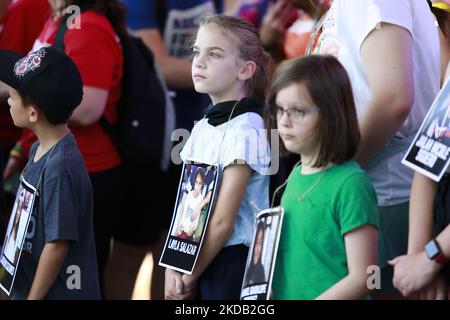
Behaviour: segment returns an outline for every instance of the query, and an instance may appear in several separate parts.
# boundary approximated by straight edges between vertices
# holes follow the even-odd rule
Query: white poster
[[[421,173],[437,182],[438,183],[447,169],[450,162],[450,82],[447,81],[434,101],[425,118],[417,134],[402,161],[402,163]]]
[[[242,286],[241,296],[241,300],[268,300],[269,298],[272,279],[278,247],[284,211],[281,206],[275,208],[264,210],[259,213],[255,221],[255,229],[252,243],[247,260],[245,273]]]
[[[22,179],[18,190],[7,228],[2,251],[0,257],[0,287],[9,295],[10,295],[13,285],[22,250],[23,245],[33,209],[36,193],[36,189],[32,186]]]
[[[193,270],[202,244],[210,214],[213,207],[217,187],[218,173],[218,166],[188,161],[184,164],[177,195],[177,198],[170,228],[159,264],[165,267],[171,268],[184,273],[191,274]]]

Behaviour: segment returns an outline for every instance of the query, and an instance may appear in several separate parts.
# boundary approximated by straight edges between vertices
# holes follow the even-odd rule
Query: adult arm
[[[404,296],[408,296],[415,292],[423,289],[433,281],[443,266],[435,261],[428,258],[426,253],[423,249],[421,252],[400,256],[391,261],[390,264],[394,266],[394,276],[393,281],[394,285]],[[437,236],[436,240],[440,245],[443,255],[448,259],[450,256],[450,224]]]
[[[374,29],[366,38],[361,46],[360,52],[371,90],[371,97],[359,119],[359,123],[361,131],[361,141],[355,159],[362,165],[371,158],[394,136],[409,115],[414,99],[413,61],[412,52],[412,36],[407,30],[399,26],[386,23],[382,23],[380,28]]]
[[[433,212],[433,202],[437,189],[437,183],[425,176],[417,172],[416,172],[414,176],[411,192],[411,195],[409,209],[409,224],[408,247],[408,253],[414,253],[421,252],[427,243],[431,240],[432,236]]]
[[[87,86],[83,86],[83,99],[81,103],[74,111],[69,121],[73,125],[83,126],[87,126],[92,124],[98,121],[101,117],[106,107],[108,96],[108,90]]]
[[[433,216],[433,201],[437,191],[438,184],[429,178],[417,172],[414,176],[411,194],[409,217],[408,255],[422,254],[425,246],[432,238]],[[435,300],[436,299],[444,299],[447,295],[447,290],[445,280],[442,276],[436,275],[430,283],[419,290],[407,293],[410,298]],[[401,263],[395,266],[394,272],[398,275],[405,266]]]
[[[285,39],[285,35],[288,28],[288,24],[292,17],[292,13],[295,8],[288,0],[279,0],[270,7],[263,19],[260,30],[261,40],[263,45],[266,49],[276,61],[282,61],[285,57],[284,49],[283,47]]]
[[[150,28],[148,29],[139,29],[135,31],[135,35],[141,38],[146,45],[150,48],[154,55],[157,64],[168,86],[173,89],[194,89],[191,72],[191,61],[187,59],[183,59],[167,55],[165,47],[159,30],[155,28]]]

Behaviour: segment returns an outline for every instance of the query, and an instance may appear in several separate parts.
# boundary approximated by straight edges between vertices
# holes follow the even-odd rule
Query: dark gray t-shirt
[[[41,172],[42,178],[33,210],[16,276],[14,287],[14,298],[26,298],[31,287],[43,248],[46,243],[56,240],[69,240],[69,250],[62,267],[53,285],[48,292],[46,299],[99,299],[100,295],[98,279],[96,255],[92,218],[93,212],[93,197],[90,179],[73,135],[69,132],[57,144],[49,157],[50,151],[45,154],[35,163],[33,159],[39,143],[33,145],[30,152],[30,159],[23,178],[36,188]]]

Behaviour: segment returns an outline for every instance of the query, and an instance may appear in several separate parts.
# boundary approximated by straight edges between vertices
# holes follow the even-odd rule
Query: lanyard
[[[329,13],[329,9],[327,12],[323,14],[323,15],[315,25],[309,39],[306,50],[305,55],[309,55],[314,52],[312,52],[312,50],[317,48],[318,41],[325,21]]]

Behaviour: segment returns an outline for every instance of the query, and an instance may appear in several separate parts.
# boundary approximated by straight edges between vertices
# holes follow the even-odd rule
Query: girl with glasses
[[[377,235],[376,196],[369,179],[353,158],[358,147],[360,136],[350,80],[343,66],[333,56],[309,56],[295,59],[283,64],[276,70],[269,96],[271,125],[277,127],[284,149],[301,156],[301,164],[293,169],[287,181],[287,185],[281,200],[285,213],[272,287],[274,299],[360,299],[369,294],[367,269],[377,263]]]

